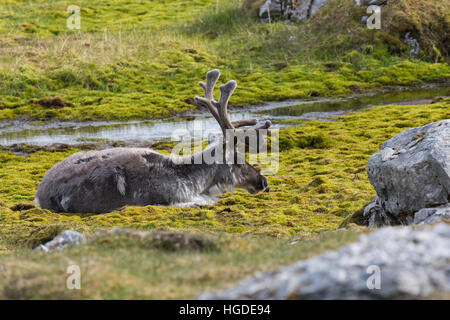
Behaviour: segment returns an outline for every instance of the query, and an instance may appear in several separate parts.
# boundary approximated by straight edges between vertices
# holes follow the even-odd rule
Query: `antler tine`
[[[265,129],[269,129],[272,124],[273,123],[269,120],[267,120],[262,124],[260,125],[255,127],[254,129],[256,130]]]
[[[245,119],[243,120],[239,120],[233,121],[231,122],[233,126],[235,129],[238,128],[245,126],[249,126],[256,125],[258,121],[256,120],[258,119]]]
[[[228,117],[227,109],[229,100],[234,91],[237,86],[237,82],[233,80],[229,80],[226,84],[220,86],[219,88],[220,92],[220,96],[218,104],[219,114],[220,117],[224,125],[224,129],[235,129],[235,128],[231,122]]]
[[[264,123],[257,125],[251,128],[245,129],[242,130],[246,131],[255,130],[258,134],[259,132],[259,130],[265,129],[269,129],[272,123],[270,120],[266,120]],[[266,134],[270,132],[269,130],[266,133]]]
[[[260,130],[267,129],[269,129],[272,124],[271,120],[266,120],[265,122],[248,129],[243,129],[245,133],[245,141],[244,139],[245,144],[249,147],[249,152],[252,153],[258,152],[260,149],[261,145],[265,143],[264,140],[263,136],[265,136],[270,133],[270,130],[268,130],[261,135],[260,134]],[[256,134],[256,146],[250,144],[250,136],[247,136],[248,132],[254,130]]]
[[[209,100],[213,100],[213,90],[216,83],[220,76],[220,72],[218,69],[214,69],[206,73],[206,84],[203,82],[199,82],[199,84],[204,90],[204,97]]]
[[[213,116],[219,123],[220,126],[222,127],[221,121],[218,112],[217,108],[215,105],[216,101],[213,98],[213,91],[216,83],[220,76],[220,72],[218,69],[214,69],[206,73],[206,83],[202,82],[199,82],[200,87],[202,87],[204,91],[204,98],[196,96],[195,101],[199,104],[205,105],[209,110]]]

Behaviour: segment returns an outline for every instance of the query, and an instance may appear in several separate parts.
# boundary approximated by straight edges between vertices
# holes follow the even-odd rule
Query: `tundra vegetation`
[[[449,79],[448,44],[443,37],[448,34],[448,1],[397,0],[386,17],[386,25],[380,30],[368,30],[358,22],[365,11],[348,0],[331,0],[311,19],[298,25],[281,23],[261,24],[251,11],[242,9],[240,1],[193,0],[163,1],[77,1],[82,11],[81,31],[66,29],[68,1],[24,1],[5,0],[0,8],[0,119],[69,120],[155,119],[167,117],[196,108],[184,101],[202,93],[192,82],[211,69],[220,68],[225,79],[236,79],[239,85],[229,107],[280,99],[343,96],[358,92],[379,91],[387,87],[415,86],[430,82],[442,82]],[[5,145],[0,153],[0,298],[191,298],[202,291],[227,287],[246,276],[315,255],[354,240],[368,229],[348,223],[352,215],[376,196],[365,173],[368,157],[378,150],[381,143],[406,129],[450,117],[450,100],[444,99],[432,104],[377,106],[327,122],[294,120],[291,127],[280,131],[280,171],[269,178],[270,192],[251,195],[239,190],[234,194],[226,193],[217,204],[195,208],[128,206],[103,215],[58,213],[36,207],[32,203],[38,184],[53,165],[81,149],[96,148],[95,143],[65,148],[18,146],[28,157],[16,155]],[[94,236],[95,232],[110,230],[113,226],[194,233],[210,239],[215,245],[202,250],[188,249],[173,250],[137,241],[133,237],[116,235]],[[29,250],[52,238],[65,229],[73,229],[89,235],[91,240],[81,246],[47,254]],[[82,290],[67,290],[65,284],[68,259],[82,268]],[[422,54],[411,58],[408,48],[400,39],[410,27],[421,37]],[[170,152],[171,144],[157,143],[152,147],[161,152]]]

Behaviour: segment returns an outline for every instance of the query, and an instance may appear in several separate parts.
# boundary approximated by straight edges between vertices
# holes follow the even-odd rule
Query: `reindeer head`
[[[240,164],[233,165],[232,172],[236,183],[236,187],[246,189],[250,194],[254,194],[262,191],[269,192],[269,190],[267,178],[260,174],[258,170],[247,162],[243,164],[239,165]]]
[[[229,161],[230,148],[232,151],[232,162],[231,167],[234,183],[236,187],[245,189],[252,194],[262,191],[269,191],[267,179],[254,167],[245,160],[245,153],[238,152],[237,147],[237,143],[243,143],[249,147],[249,151],[259,150],[260,143],[264,143],[264,139],[260,133],[267,133],[267,129],[271,126],[271,121],[266,121],[259,125],[257,119],[241,120],[231,122],[228,117],[227,108],[229,100],[237,85],[235,80],[231,80],[219,87],[220,93],[219,101],[214,100],[213,95],[214,87],[220,76],[220,71],[216,69],[209,71],[206,75],[206,82],[198,82],[204,91],[204,98],[195,96],[196,105],[206,106],[210,112],[220,125],[223,135],[223,145],[225,158]],[[256,139],[250,140],[251,134]],[[257,145],[251,145],[251,140]],[[237,141],[241,137],[244,141]],[[246,128],[238,129],[242,127]]]

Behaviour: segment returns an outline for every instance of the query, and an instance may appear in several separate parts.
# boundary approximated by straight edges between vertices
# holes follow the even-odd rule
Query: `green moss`
[[[220,249],[216,240],[210,237],[187,233],[161,231],[157,231],[148,233],[144,233],[134,229],[124,229],[122,230],[115,230],[115,232],[98,233],[90,237],[89,241],[98,245],[99,246],[109,248],[133,248],[138,247],[146,249],[151,249],[153,248],[165,251],[196,251],[207,252],[218,251]]]
[[[31,232],[29,234],[25,235],[23,239],[19,239],[17,243],[22,244],[31,248],[34,248],[51,240],[61,233],[64,229],[64,225],[55,224],[57,225],[43,225],[35,229]],[[30,222],[45,222],[46,220],[42,218],[40,220],[35,218],[41,218],[37,216]],[[30,221],[30,219],[27,220]]]
[[[315,187],[317,187],[322,185],[326,183],[327,181],[326,177],[322,176],[318,176],[314,178],[309,185]]]
[[[234,194],[225,194],[216,205],[195,209],[151,206],[143,207],[128,207],[103,215],[60,214],[35,208],[12,211],[11,207],[33,201],[36,189],[45,172],[57,162],[79,150],[69,149],[60,152],[38,151],[25,158],[8,153],[0,152],[0,161],[2,168],[0,175],[0,199],[3,203],[0,209],[0,243],[8,248],[14,248],[23,245],[23,240],[35,230],[45,226],[62,224],[77,230],[88,230],[106,229],[116,226],[123,226],[147,229],[167,228],[173,230],[195,232],[224,232],[254,234],[288,237],[297,234],[310,234],[338,227],[346,218],[359,209],[374,197],[375,193],[367,178],[365,171],[368,158],[379,149],[381,143],[409,127],[413,127],[440,120],[450,118],[450,104],[444,99],[429,105],[411,106],[387,106],[373,107],[362,112],[349,114],[331,122],[300,121],[301,126],[280,130],[280,141],[292,141],[292,145],[280,153],[280,171],[274,176],[268,176],[271,192],[251,195],[239,190]],[[305,147],[303,143],[305,137],[327,136],[327,145],[324,149],[310,143]]]
[[[309,148],[322,149],[330,146],[331,142],[330,138],[322,133],[312,134],[305,133],[305,131],[298,131],[294,132],[290,132],[285,134],[280,137],[279,144],[280,150],[285,151],[283,150],[288,150],[295,147],[300,148]]]

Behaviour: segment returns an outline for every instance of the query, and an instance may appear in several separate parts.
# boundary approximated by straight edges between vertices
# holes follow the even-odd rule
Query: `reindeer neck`
[[[232,173],[232,167],[227,164],[223,164],[222,161],[217,161],[220,163],[205,163],[205,159],[210,156],[217,144],[211,144],[202,151],[192,155],[173,159],[174,167],[179,177],[183,177],[184,185],[189,186],[190,190],[198,194],[220,194],[227,190],[231,190],[233,187],[234,181]]]

